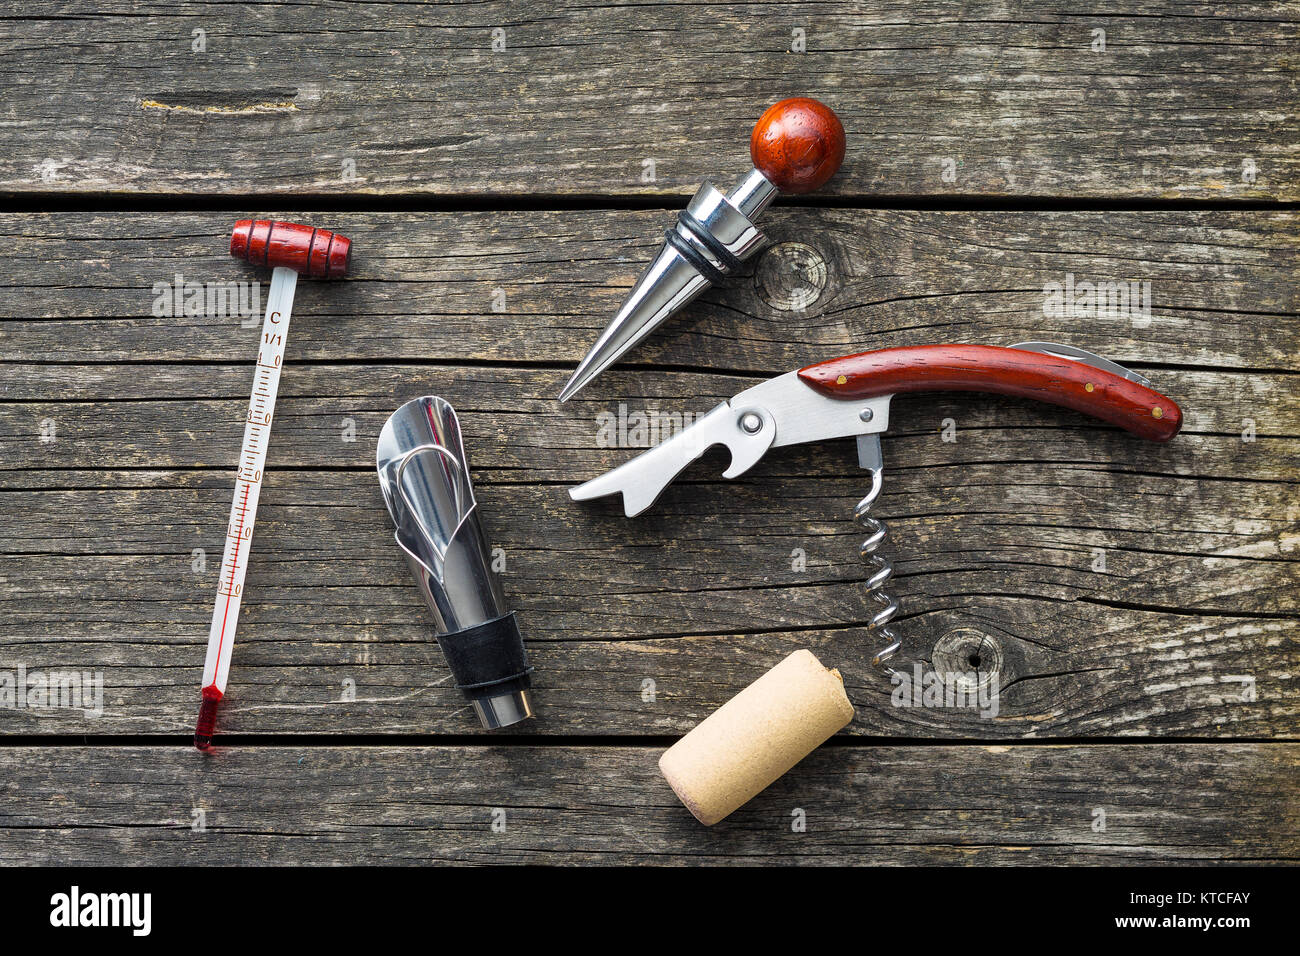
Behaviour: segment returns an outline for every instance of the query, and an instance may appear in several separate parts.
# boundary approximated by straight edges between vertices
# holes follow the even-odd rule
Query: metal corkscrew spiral
[[[894,574],[892,561],[878,550],[888,537],[887,525],[878,518],[871,517],[869,513],[883,490],[883,465],[878,434],[859,437],[859,463],[870,472],[871,488],[854,509],[854,520],[869,533],[860,546],[860,555],[874,570],[865,582],[870,596],[880,607],[867,624],[868,632],[876,632],[888,643],[873,656],[872,665],[891,677],[897,672],[886,663],[901,649],[901,642],[889,624],[899,611],[899,601],[882,590]]]

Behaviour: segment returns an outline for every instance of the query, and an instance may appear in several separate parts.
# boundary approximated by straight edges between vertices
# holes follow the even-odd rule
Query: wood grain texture
[[[429,637],[429,621],[390,535],[371,460],[378,428],[400,402],[428,391],[448,397],[461,414],[489,536],[508,556],[504,581],[536,662],[539,719],[524,735],[681,733],[799,645],[844,671],[859,716],[848,734],[995,739],[1089,735],[1294,736],[1297,726],[1297,480],[1295,216],[1288,213],[932,213],[802,209],[773,214],[777,245],[572,402],[559,407],[553,396],[650,254],[662,212],[338,214],[331,223],[357,241],[354,278],[330,288],[300,286],[224,729],[252,733],[472,733],[476,728]],[[232,319],[151,316],[154,282],[234,280],[255,275],[225,256],[228,217],[212,215],[34,214],[0,219],[20,262],[0,289],[0,494],[10,535],[0,559],[0,667],[88,667],[105,673],[105,716],[26,710],[0,713],[5,729],[41,735],[189,732],[257,332]],[[702,412],[762,377],[871,345],[1057,338],[1133,365],[1185,405],[1185,432],[1158,448],[1068,412],[997,396],[900,396],[885,440],[886,489],[878,510],[892,528],[906,656],[954,667],[975,657],[996,663],[1002,694],[994,720],[969,709],[894,707],[888,683],[874,675],[852,506],[865,490],[849,442],[779,450],[737,482],[720,481],[717,455],[692,469],[647,516],[629,523],[614,502],[575,506],[564,491],[636,453],[602,445],[602,412]],[[1044,316],[1044,285],[1069,275],[1151,281],[1151,315]],[[789,293],[817,288],[809,307],[791,313]]]
[[[796,3],[474,3],[0,4],[0,203],[37,210],[149,205],[155,212],[0,214],[0,736],[0,810],[0,858],[10,863],[968,863],[1299,862],[1300,408],[1300,218],[1291,207],[1243,208],[1240,202],[1300,200],[1295,1],[1214,9],[1159,2],[1122,14],[1107,6]],[[1184,432],[1157,448],[1072,412],[999,396],[910,395],[893,402],[879,515],[890,522],[905,665],[966,673],[998,707],[906,706],[868,665],[874,651],[851,507],[866,490],[849,441],[778,450],[735,483],[719,479],[725,456],[711,453],[634,523],[611,501],[575,506],[565,489],[636,454],[638,417],[672,426],[766,377],[854,351],[940,342],[1008,345],[1024,340],[1066,341],[1136,368],[1184,407]],[[450,677],[388,525],[372,462],[378,428],[400,402],[430,392],[450,399],[462,417],[488,536],[505,554],[504,588],[528,638],[539,718],[507,734],[484,735]],[[554,397],[703,179],[725,186],[748,170],[750,128],[767,105],[800,94],[824,99],[845,122],[847,159],[823,192],[763,215],[771,246],[564,407]],[[356,240],[346,283],[300,283],[222,734],[232,745],[206,760],[188,746],[259,319],[184,308],[187,292],[266,295],[266,272],[228,258],[232,223],[245,214],[312,222]],[[798,646],[841,669],[858,716],[843,732],[716,829],[697,826],[654,768],[661,749]],[[5,690],[20,669],[103,678],[102,713],[15,706]]]
[[[1297,199],[1300,149],[1293,134],[1300,118],[1293,59],[1300,13],[1294,2],[1248,4],[1213,10],[1161,1],[1132,14],[1098,2],[1049,9],[1029,1],[955,8],[946,3],[894,0],[865,9],[856,3],[537,3],[523,9],[507,0],[472,4],[350,3],[140,4],[110,0],[58,5],[7,3],[0,21],[0,190],[10,192],[203,196],[265,193],[382,196],[682,196],[707,178],[725,182],[747,171],[749,131],[764,108],[788,96],[809,95],[829,103],[846,125],[849,158],[827,188],[840,196],[1035,196],[1193,200]]]
[[[1125,364],[1272,372],[1295,370],[1300,216],[1293,212],[936,212],[804,208],[769,210],[763,225],[773,244],[732,281],[708,292],[682,315],[659,329],[607,375],[631,367],[674,367],[765,376],[869,348],[967,341],[1006,345],[1029,339],[1065,341]],[[335,213],[331,222],[355,242],[350,278],[339,285],[302,284],[295,297],[296,322],[287,361],[447,362],[573,369],[659,247],[675,211],[576,210],[567,212]],[[227,256],[233,214],[63,213],[0,216],[0,241],[11,250],[0,288],[0,360],[16,363],[220,363],[248,361],[247,337],[237,318],[150,315],[159,288],[182,282],[266,281],[264,274]],[[1057,311],[1043,289],[1074,281],[1151,283],[1143,309],[1121,309],[1099,316]],[[628,381],[602,377],[586,392],[605,406],[628,394]],[[310,219],[310,211],[266,211],[275,218]]]
[[[812,865],[847,864],[1112,864],[1153,862],[1296,863],[1300,858],[1295,780],[1300,760],[1296,744],[1139,745],[975,747],[822,747],[722,824],[705,829],[680,805],[654,765],[662,749],[650,747],[234,747],[207,758],[180,747],[4,748],[0,764],[9,795],[0,818],[0,852],[10,864],[77,864],[128,860],[167,864],[325,864],[530,863]],[[791,832],[796,808],[806,815],[806,832]]]

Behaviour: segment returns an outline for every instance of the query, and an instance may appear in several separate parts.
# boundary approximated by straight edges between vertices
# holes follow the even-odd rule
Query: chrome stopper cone
[[[760,248],[765,239],[752,220],[770,201],[777,189],[755,169],[727,196],[709,183],[702,185],[674,227],[666,232],[664,245],[558,396],[563,403],[665,321],[680,311],[701,293],[737,270],[743,261]]]

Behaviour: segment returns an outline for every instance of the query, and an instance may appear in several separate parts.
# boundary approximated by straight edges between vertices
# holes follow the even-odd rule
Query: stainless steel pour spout
[[[754,222],[780,191],[799,193],[818,188],[837,171],[845,152],[845,132],[834,112],[816,100],[794,97],[771,106],[760,118],[751,135],[751,157],[755,167],[726,195],[706,181],[696,193],[674,227],[667,230],[663,247],[559,394],[563,403],[706,289],[737,271],[766,241]]]
[[[481,528],[459,423],[453,407],[441,398],[426,396],[406,403],[392,414],[381,431],[377,447],[377,469],[384,498],[396,528],[395,539],[402,549],[422,595],[435,620],[439,643],[460,689],[470,699],[485,729],[494,729],[515,724],[533,715],[528,692],[532,679],[515,614],[508,612],[499,581],[491,569],[490,549]]]

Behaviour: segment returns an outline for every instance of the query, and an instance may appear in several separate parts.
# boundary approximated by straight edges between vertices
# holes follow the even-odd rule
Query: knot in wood
[[[982,687],[995,686],[1003,667],[1003,651],[997,638],[971,627],[959,627],[947,632],[940,637],[933,650],[931,660],[935,673],[952,683],[957,690],[973,692]]]
[[[828,283],[828,266],[822,255],[809,245],[794,240],[776,244],[765,251],[758,264],[755,274],[755,288],[760,298],[775,310],[788,312],[805,310],[814,304],[821,296]]]

